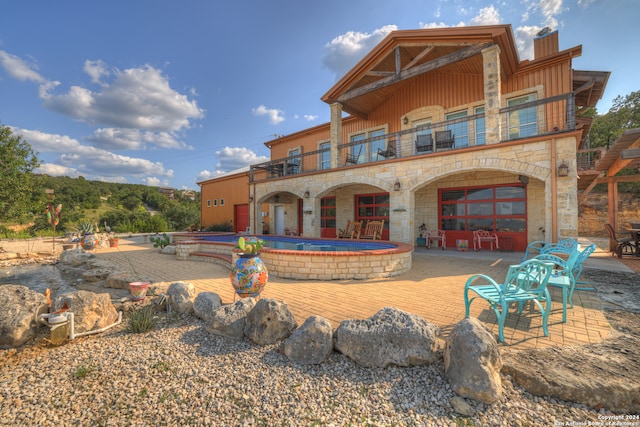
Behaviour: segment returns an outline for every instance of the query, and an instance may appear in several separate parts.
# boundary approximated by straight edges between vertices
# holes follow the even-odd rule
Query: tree
[[[12,129],[0,124],[0,214],[4,220],[17,220],[32,209],[31,199],[34,183],[32,171],[40,165],[37,155],[29,144],[17,135],[13,135]]]
[[[640,91],[636,91],[631,93],[625,97],[619,96],[614,99],[612,108],[606,114],[596,116],[590,132],[591,147],[607,146],[615,141],[625,130],[640,127]]]

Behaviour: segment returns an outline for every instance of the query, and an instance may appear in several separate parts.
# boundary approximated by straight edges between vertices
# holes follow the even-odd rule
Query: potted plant
[[[418,227],[418,231],[417,246],[426,246],[426,237],[425,239],[424,234],[426,231],[426,227],[425,223],[423,223]]]
[[[115,234],[111,233],[109,233],[109,237],[108,239],[110,248],[111,247],[118,247],[119,239]]]
[[[260,258],[260,251],[264,245],[264,240],[257,238],[248,238],[240,237],[237,242],[238,258],[233,265],[230,275],[231,283],[237,295],[241,298],[258,296],[268,281],[268,271],[266,266]]]
[[[95,249],[97,243],[97,239],[94,234],[94,225],[89,222],[83,222],[85,223],[80,223],[78,227],[77,232],[82,236],[80,240],[81,247],[85,250],[91,250]]]

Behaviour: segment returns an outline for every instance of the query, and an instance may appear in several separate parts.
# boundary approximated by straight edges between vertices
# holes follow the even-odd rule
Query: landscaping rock
[[[244,338],[244,331],[246,323],[246,315],[256,306],[256,300],[253,298],[243,298],[232,304],[222,306],[213,312],[210,320],[206,325],[206,329],[211,333],[229,338],[240,340]]]
[[[402,366],[422,365],[433,363],[438,359],[439,347],[437,336],[438,327],[418,316],[392,307],[385,307],[367,320],[348,319],[341,322],[334,335],[334,348],[364,367],[385,367],[391,364]]]
[[[476,318],[470,317],[464,319],[454,326],[449,337],[444,354],[445,371],[447,379],[455,393],[462,397],[470,398],[486,404],[492,403],[499,399],[502,393],[502,386],[500,374],[502,363],[495,338],[493,333]]]
[[[305,364],[320,364],[328,358],[333,349],[333,334],[331,324],[329,320],[320,316],[311,316],[304,322],[302,326],[295,330],[290,337],[285,340],[284,347],[284,352],[287,357],[296,363]]]
[[[29,290],[26,286],[9,284],[0,286],[0,325],[0,348],[13,348],[21,346],[36,335],[39,325],[37,321],[38,315],[47,312],[48,308],[45,296],[37,292]]]
[[[193,304],[195,297],[196,290],[193,284],[186,282],[175,282],[170,285],[167,291],[169,298],[169,303],[173,311],[182,314],[193,314]]]
[[[258,344],[264,345],[271,344],[288,337],[296,329],[297,324],[287,305],[282,301],[271,299],[261,299],[247,315],[244,333],[249,339]]]
[[[63,294],[56,297],[51,308],[51,312],[61,309],[66,301],[70,311],[74,314],[74,324],[76,333],[81,333],[103,328],[116,322],[118,318],[118,314],[113,304],[112,304],[110,295],[106,293],[95,293],[81,290],[76,292]]]
[[[200,292],[196,297],[193,303],[193,308],[195,315],[206,322],[210,321],[215,311],[222,306],[222,301],[218,294],[211,292]]]
[[[115,271],[109,275],[105,281],[104,286],[105,288],[124,289],[129,289],[129,283],[138,282],[151,282],[147,277],[143,277],[134,273],[125,271]]]
[[[82,274],[82,279],[88,282],[95,282],[99,281],[104,280],[111,274],[112,274],[113,270],[108,268],[93,268],[86,271]]]
[[[81,249],[74,249],[72,250],[66,250],[60,254],[60,263],[67,264],[73,266],[77,266],[85,264],[89,260],[96,256]]]

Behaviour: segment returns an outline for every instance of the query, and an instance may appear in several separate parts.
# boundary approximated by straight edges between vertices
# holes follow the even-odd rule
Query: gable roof
[[[452,73],[483,73],[483,63],[481,51],[489,46],[496,45],[500,46],[500,57],[503,79],[516,72],[519,66],[519,58],[510,24],[494,26],[458,27],[394,31],[390,33],[323,96],[322,100],[329,104],[340,102],[344,111],[358,117],[364,118],[394,93],[398,91],[414,77],[436,69]]]

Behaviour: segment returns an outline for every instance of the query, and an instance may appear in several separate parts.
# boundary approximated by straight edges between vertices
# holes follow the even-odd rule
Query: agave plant
[[[93,234],[94,232],[94,226],[92,223],[88,222],[83,222],[85,223],[80,223],[77,228],[77,232],[82,235]]]

